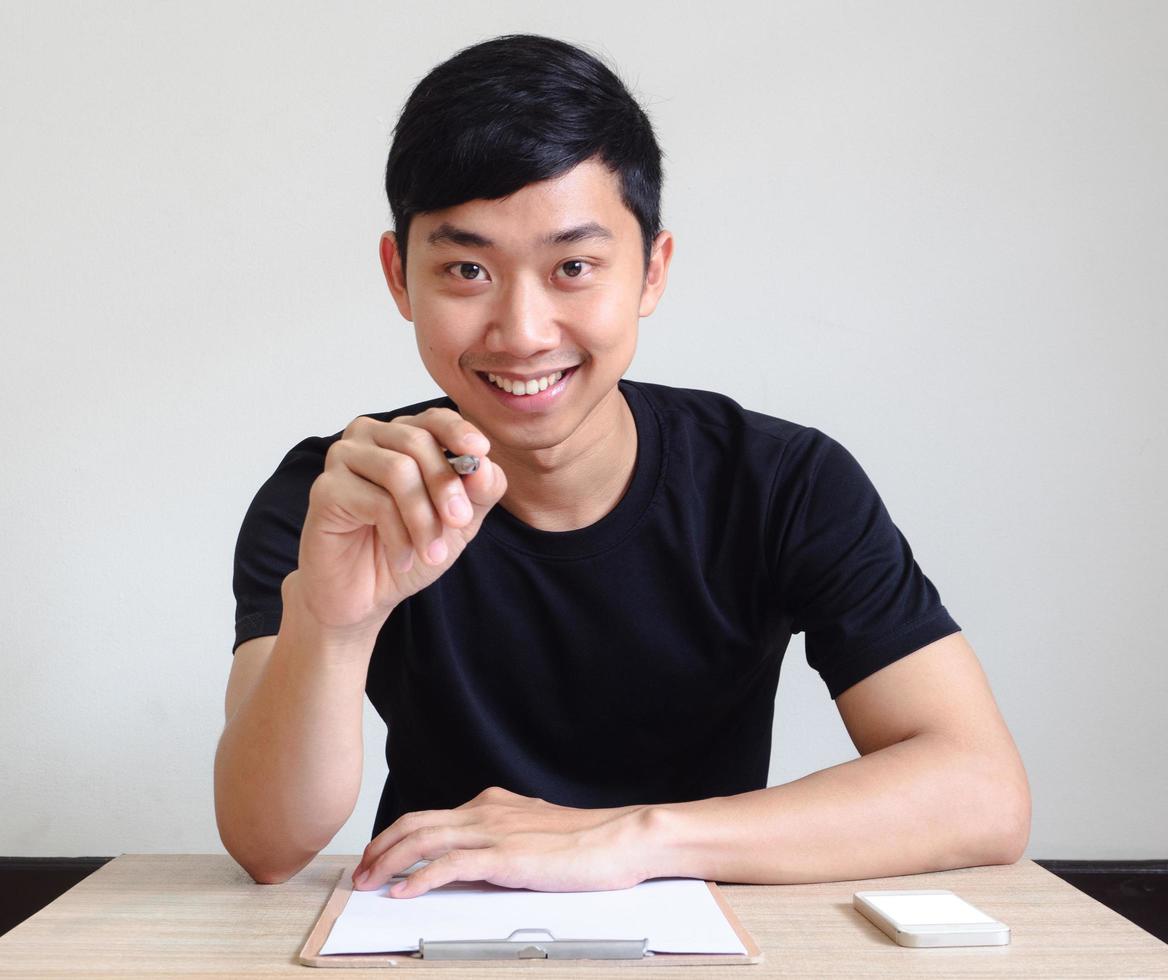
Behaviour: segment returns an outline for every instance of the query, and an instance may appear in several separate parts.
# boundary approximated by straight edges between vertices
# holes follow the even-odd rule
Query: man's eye
[[[483,267],[475,263],[465,262],[457,264],[456,268],[461,278],[468,281],[478,281],[485,278],[486,271]]]
[[[560,269],[566,277],[573,278],[579,277],[585,270],[588,263],[582,260],[571,260],[561,264]]]

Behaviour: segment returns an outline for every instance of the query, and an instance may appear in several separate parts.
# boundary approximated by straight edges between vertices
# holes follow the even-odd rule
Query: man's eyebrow
[[[560,245],[578,242],[591,239],[610,240],[614,238],[613,233],[608,229],[595,221],[591,221],[577,226],[552,233],[545,237],[544,244],[551,245]]]
[[[431,245],[449,244],[470,247],[489,248],[494,246],[494,241],[476,232],[457,227],[447,222],[443,222],[427,236],[427,243]],[[568,244],[592,239],[611,240],[615,237],[609,229],[595,221],[590,221],[577,226],[550,233],[542,239],[541,244],[554,246]]]
[[[427,243],[433,245],[449,243],[455,245],[487,248],[494,245],[493,241],[475,232],[459,228],[445,221],[427,236]]]

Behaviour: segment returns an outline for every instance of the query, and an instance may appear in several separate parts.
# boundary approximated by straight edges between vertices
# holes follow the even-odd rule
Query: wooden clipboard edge
[[[715,882],[708,881],[707,885],[719,907],[747,951],[746,956],[748,962],[754,963],[762,962],[763,954],[752,936],[741,922],[736,914]]]
[[[707,880],[705,883],[718,906],[746,950],[746,954],[677,953],[658,953],[646,957],[640,961],[618,961],[636,966],[644,965],[675,966],[713,966],[752,965],[762,962],[764,956],[752,936],[742,924],[715,882]]]
[[[336,884],[300,952],[298,959],[301,965],[324,968],[361,968],[373,966],[396,966],[413,961],[420,964],[420,960],[411,957],[391,954],[338,954],[323,956],[320,952],[336,920],[345,907],[352,890],[352,872],[355,867],[343,866],[340,871]]]
[[[398,953],[321,955],[321,950],[337,918],[345,907],[352,890],[351,867],[346,866],[341,869],[335,886],[297,957],[301,965],[319,968],[358,968],[381,967],[438,968],[465,966],[490,967],[506,967],[516,965],[511,960],[435,961],[427,962],[419,957]],[[753,938],[741,923],[714,882],[706,882],[715,901],[747,951],[747,955],[735,954],[654,954],[638,960],[578,960],[538,961],[551,968],[601,966],[738,965],[760,963],[763,957]],[[526,966],[537,961],[527,961]]]

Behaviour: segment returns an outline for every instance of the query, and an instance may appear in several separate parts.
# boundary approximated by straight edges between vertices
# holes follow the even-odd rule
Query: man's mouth
[[[558,385],[564,379],[574,373],[578,364],[534,377],[522,377],[515,375],[507,375],[490,372],[476,372],[483,380],[506,393],[518,397],[529,397],[538,395]]]

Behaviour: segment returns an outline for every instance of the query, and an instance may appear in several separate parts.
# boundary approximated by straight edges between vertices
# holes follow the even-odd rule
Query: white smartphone
[[[1010,943],[1010,928],[982,912],[949,890],[923,890],[918,891],[863,891],[854,893],[853,904],[856,909],[900,945],[911,947],[936,947],[1004,945]]]

